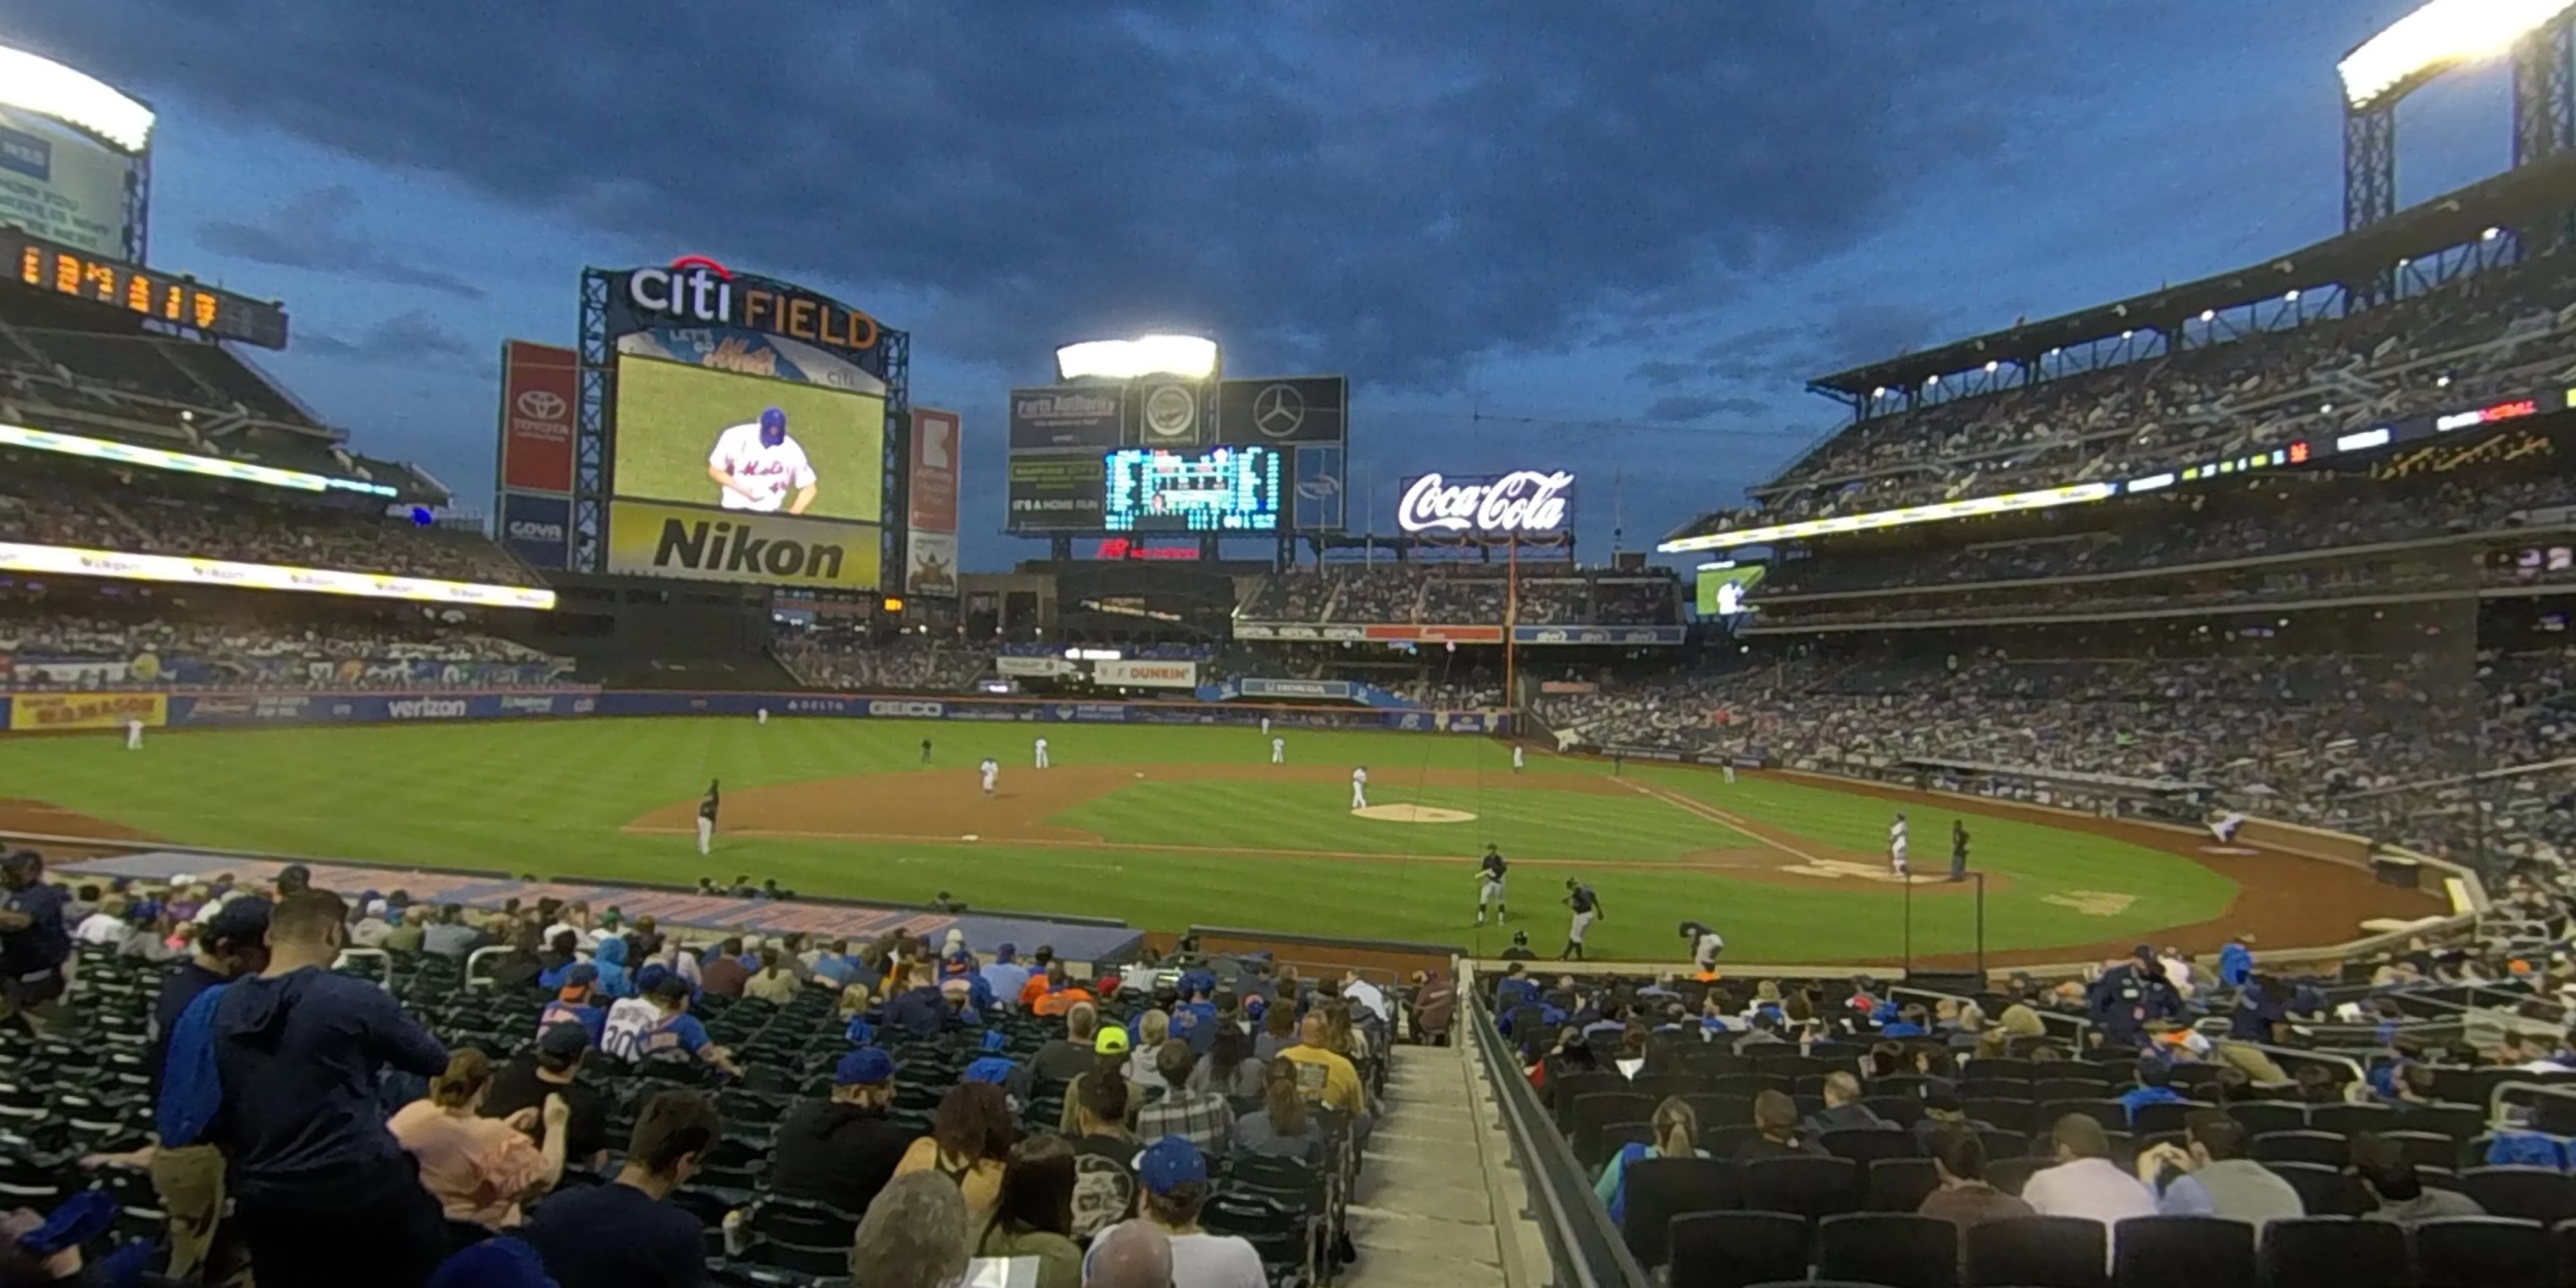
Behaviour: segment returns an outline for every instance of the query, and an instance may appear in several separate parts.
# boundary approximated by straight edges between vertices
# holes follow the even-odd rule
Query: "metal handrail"
[[[391,954],[384,949],[357,947],[344,947],[334,961],[332,967],[334,971],[342,970],[354,960],[371,958],[378,962],[384,971],[379,985],[390,995],[394,990]]]
[[[2505,1115],[2507,1093],[2525,1091],[2542,1095],[2576,1099],[2576,1084],[2514,1080],[2497,1084],[2489,1094],[2487,1126],[2492,1130],[2506,1126]]]
[[[1650,1281],[1583,1176],[1584,1171],[1523,1075],[1516,1055],[1506,1048],[1482,995],[1471,986],[1462,989],[1463,1017],[1468,1028],[1475,1033],[1478,1053],[1494,1084],[1504,1126],[1518,1157],[1538,1226],[1562,1272],[1571,1271],[1571,1279],[1560,1278],[1561,1288],[1649,1288]],[[1587,1243],[1607,1249],[1608,1267],[1600,1266],[1584,1251]],[[1571,1185],[1582,1197],[1571,1204],[1560,1191],[1560,1184]]]
[[[512,954],[516,950],[510,945],[495,945],[476,949],[468,954],[463,969],[463,987],[467,989],[488,988],[493,985],[493,978],[488,975],[478,977],[476,971],[478,965],[495,957],[503,957]]]

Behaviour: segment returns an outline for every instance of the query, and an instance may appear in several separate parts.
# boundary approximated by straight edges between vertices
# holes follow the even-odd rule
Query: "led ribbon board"
[[[33,574],[75,575],[168,583],[327,594],[445,604],[549,610],[556,606],[556,594],[550,590],[402,577],[394,575],[246,563],[210,559],[125,553],[78,548],[0,542],[0,571]]]
[[[1817,536],[1875,530],[1998,513],[2037,510],[2104,500],[2118,493],[2117,484],[2089,483],[2034,491],[1696,536],[1667,541],[1656,546],[1660,554],[1725,549]]]
[[[0,446],[54,452],[117,464],[144,467],[311,492],[343,491],[392,498],[399,490],[385,485],[163,450],[111,440],[59,433],[0,423]]]

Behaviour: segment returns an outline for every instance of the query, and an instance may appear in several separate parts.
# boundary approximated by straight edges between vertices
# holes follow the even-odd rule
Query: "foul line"
[[[1796,847],[1762,834],[1750,821],[1699,801],[1656,786],[1641,784],[1622,777],[1618,780],[1641,794],[1655,798],[1711,821],[1719,822],[1759,845],[1790,855],[1805,863],[1819,867],[1826,867],[1826,861]]]
[[[763,828],[720,829],[717,838],[785,839],[963,847],[1014,845],[1174,854],[1327,859],[1409,863],[1480,864],[1480,856],[1198,846],[986,834],[973,841],[943,836]],[[1517,861],[1534,866],[1564,866],[1668,872],[1681,871],[1770,870],[1769,864],[1581,858],[1535,858]],[[630,825],[620,830],[637,835],[695,836],[694,828]],[[1759,838],[1747,838],[1766,846]]]

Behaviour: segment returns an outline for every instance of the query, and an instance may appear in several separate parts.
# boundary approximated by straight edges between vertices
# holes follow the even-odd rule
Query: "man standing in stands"
[[[845,1212],[861,1213],[890,1180],[915,1134],[892,1123],[889,1114],[897,1065],[884,1050],[864,1046],[843,1057],[835,1068],[830,1099],[804,1101],[780,1123],[772,1153],[767,1189],[783,1196],[820,1201]]]
[[[1488,906],[1494,911],[1497,926],[1508,920],[1505,900],[1507,863],[1495,844],[1489,843],[1481,860],[1477,877],[1479,885],[1478,911],[1476,925],[1483,926]]]
[[[709,854],[716,825],[720,801],[719,782],[711,780],[710,786],[699,804],[697,822],[698,851],[702,857]]]
[[[721,1119],[705,1097],[687,1090],[669,1090],[653,1097],[637,1121],[622,1170],[611,1184],[568,1189],[547,1199],[521,1235],[538,1253],[557,1288],[634,1288],[638,1285],[695,1285],[704,1282],[705,1235],[697,1216],[664,1200],[697,1172],[702,1157],[718,1141]]]
[[[1570,909],[1571,915],[1567,944],[1560,954],[1560,960],[1584,960],[1584,938],[1593,923],[1605,915],[1597,895],[1590,886],[1569,878],[1565,883],[1568,894],[1562,902]]]
[[[212,1003],[209,1045],[222,1103],[207,1137],[225,1154],[237,1219],[262,1288],[332,1288],[349,1283],[353,1266],[372,1284],[412,1286],[423,1283],[447,1250],[449,1239],[440,1203],[420,1185],[414,1160],[392,1137],[373,1091],[386,1068],[430,1078],[446,1071],[447,1050],[376,983],[330,971],[344,945],[346,903],[329,892],[307,891],[279,901],[267,935],[270,961],[257,976],[232,983]]]
[[[64,968],[72,944],[62,914],[66,893],[43,880],[43,860],[34,850],[20,850],[0,858],[0,927],[0,1026],[15,1016],[39,1035],[61,1028],[68,1017],[61,1000],[68,986]]]

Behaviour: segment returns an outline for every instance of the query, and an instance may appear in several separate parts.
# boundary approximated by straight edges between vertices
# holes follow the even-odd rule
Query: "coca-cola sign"
[[[1420,476],[1408,483],[1399,509],[1398,524],[1406,532],[1475,534],[1502,537],[1557,534],[1569,527],[1573,474],[1561,471],[1520,470],[1501,475],[1452,481],[1437,473]]]

